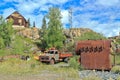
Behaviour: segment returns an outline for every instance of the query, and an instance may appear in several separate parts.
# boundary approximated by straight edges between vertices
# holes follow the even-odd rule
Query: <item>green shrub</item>
[[[29,45],[28,47],[27,43],[28,45],[30,41],[25,39],[26,38],[24,38],[20,36],[18,36],[16,35],[14,40],[12,44],[12,48],[13,48],[11,51],[12,54],[24,54],[26,52],[30,52],[31,46]],[[32,44],[31,42],[30,44]]]
[[[101,39],[105,39],[107,38],[102,35],[102,34],[91,31],[90,32],[86,32],[79,37],[75,38],[75,40],[87,40],[89,39],[94,40]]]
[[[72,57],[69,62],[70,67],[72,67],[72,68],[80,70],[83,69],[80,65],[80,63],[78,61],[78,56],[74,56],[76,57]]]
[[[4,41],[1,37],[0,40],[0,48],[1,48],[5,47],[4,42]]]
[[[114,66],[112,69],[112,71],[116,73],[120,73],[120,66]]]
[[[11,50],[6,48],[2,48],[1,50],[0,48],[0,56],[4,56],[9,55]]]

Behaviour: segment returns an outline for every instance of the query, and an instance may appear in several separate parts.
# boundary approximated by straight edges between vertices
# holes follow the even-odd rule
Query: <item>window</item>
[[[57,50],[55,53],[56,54],[58,54]]]
[[[49,52],[47,53],[54,54],[54,51],[47,51]]]

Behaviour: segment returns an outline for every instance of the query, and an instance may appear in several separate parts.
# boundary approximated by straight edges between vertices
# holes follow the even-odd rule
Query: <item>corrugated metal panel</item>
[[[85,41],[81,41],[77,42],[76,47],[76,53],[80,55],[80,62],[82,66],[86,69],[97,69],[110,70],[112,66],[110,60],[110,47],[111,43],[110,45],[111,41],[109,40],[89,40]]]

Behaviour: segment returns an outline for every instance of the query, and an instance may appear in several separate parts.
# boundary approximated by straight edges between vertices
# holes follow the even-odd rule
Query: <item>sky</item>
[[[73,24],[72,27],[75,28],[89,28],[93,30],[106,36],[106,37],[117,36],[119,35],[120,27],[120,0],[0,0],[0,15],[1,15],[5,18],[15,11],[17,11],[21,14],[27,19],[30,18],[31,24],[35,21],[37,27],[40,28],[42,24],[42,20],[44,16],[48,13],[50,7],[56,7],[60,8],[62,17],[62,21],[61,19],[64,28],[69,28],[69,13],[68,15],[69,8],[72,8],[72,20]]]

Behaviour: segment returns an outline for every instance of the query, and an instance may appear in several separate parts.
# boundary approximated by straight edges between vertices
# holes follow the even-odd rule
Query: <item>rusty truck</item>
[[[111,70],[112,67],[110,55],[111,53],[111,46],[112,48],[111,44],[111,40],[86,40],[82,41],[78,41],[76,44],[76,54],[79,55],[80,55],[79,61],[81,65],[82,66],[86,69],[90,69],[94,70],[92,69],[101,70]]]
[[[63,62],[68,62],[69,58],[73,56],[72,53],[67,53],[61,52],[56,49],[51,49],[47,51],[44,53],[44,54],[39,56],[39,60],[42,62],[47,62],[51,64],[55,64],[56,62],[65,61]]]

